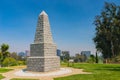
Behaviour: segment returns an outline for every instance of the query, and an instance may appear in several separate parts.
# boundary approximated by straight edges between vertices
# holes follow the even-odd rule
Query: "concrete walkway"
[[[82,69],[69,68],[67,67],[63,69],[71,70],[70,71],[70,72],[64,74],[55,75],[53,73],[57,73],[58,74],[59,72],[60,71],[47,72],[43,73],[33,72],[26,72],[29,74],[40,74],[38,75],[42,74],[43,76],[33,76],[29,75],[25,76],[20,75],[16,75],[16,71],[17,72],[21,71],[21,69],[15,69],[12,71],[5,73],[1,74],[7,78],[1,79],[4,80],[9,80],[13,78],[25,78],[34,79],[47,80],[52,80],[57,77],[70,76],[70,75],[79,74],[90,74],[92,73],[85,72],[84,73]],[[48,75],[49,74],[53,74],[53,75]],[[47,75],[43,75],[45,74],[47,74]]]

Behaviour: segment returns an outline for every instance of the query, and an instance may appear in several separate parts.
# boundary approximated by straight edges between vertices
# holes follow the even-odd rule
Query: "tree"
[[[74,58],[74,61],[77,62],[82,62],[82,56],[78,53],[77,53]]]
[[[64,61],[68,61],[70,57],[69,51],[62,51],[62,56]]]
[[[3,66],[7,67],[5,66],[9,67],[7,66],[13,66],[17,65],[17,61],[13,58],[10,57],[6,58],[5,58],[2,64],[3,64]]]
[[[87,57],[84,53],[83,55],[81,55],[82,62],[86,62],[87,61]]]
[[[0,48],[0,63],[2,66],[2,62],[3,62],[5,58],[9,57],[9,53],[10,55],[9,51],[8,53],[9,45],[5,44],[2,44]]]
[[[95,61],[95,56],[94,55],[90,55],[90,57],[87,62],[92,63],[96,62]]]
[[[15,59],[18,60],[18,56],[16,52],[14,52],[10,54],[10,57]]]
[[[108,59],[114,57],[115,57],[120,54],[120,6],[117,6],[113,3],[107,3],[106,1],[105,6],[103,10],[99,16],[98,14],[95,18],[94,25],[95,23],[96,29],[96,35],[93,39],[96,46],[97,51],[101,52],[103,55],[104,59]]]
[[[98,54],[96,50],[96,55],[95,60],[97,64],[98,62]]]

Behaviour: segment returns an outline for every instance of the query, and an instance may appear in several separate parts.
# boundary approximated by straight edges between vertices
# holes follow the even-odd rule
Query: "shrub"
[[[25,65],[27,63],[24,61],[18,61],[18,65]]]
[[[4,64],[2,65],[6,67],[7,66],[13,66],[17,65],[17,61],[13,58],[12,58],[8,57],[10,58],[5,58],[5,59],[2,64]]]

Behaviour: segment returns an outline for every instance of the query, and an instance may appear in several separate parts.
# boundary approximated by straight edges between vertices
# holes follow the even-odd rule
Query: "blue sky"
[[[51,30],[53,35],[54,41],[57,45],[58,48],[62,50],[69,50],[72,55],[73,55],[76,53],[81,53],[79,52],[85,50],[89,50],[93,53],[95,52],[95,48],[92,39],[95,35],[95,27],[93,24],[94,19],[96,15],[100,14],[101,10],[103,9],[104,3],[105,1],[109,2],[113,2],[117,4],[120,4],[120,0],[0,0],[0,44],[5,43],[9,44],[10,46],[10,51],[13,52],[20,52],[22,51],[29,50],[29,46],[34,40],[35,31],[37,23],[38,16],[42,10],[46,11],[46,12],[49,16],[50,23],[51,27]]]

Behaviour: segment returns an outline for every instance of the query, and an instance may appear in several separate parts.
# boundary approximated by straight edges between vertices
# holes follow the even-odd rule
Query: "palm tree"
[[[0,63],[2,66],[2,63],[7,56],[8,58],[10,53],[8,52],[9,46],[10,45],[5,44],[2,44],[0,50]]]

